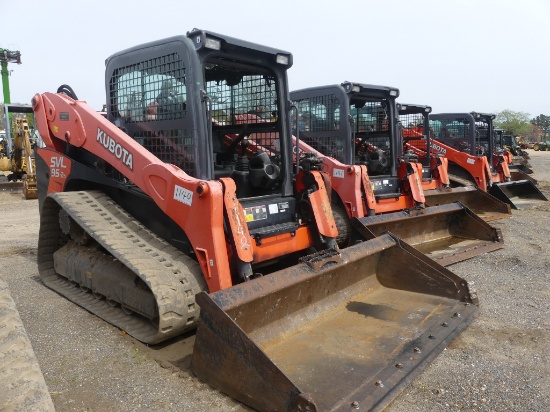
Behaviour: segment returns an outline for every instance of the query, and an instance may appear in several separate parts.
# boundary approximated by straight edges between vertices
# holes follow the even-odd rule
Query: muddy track
[[[38,260],[40,276],[46,285],[76,303],[145,343],[158,343],[194,328],[199,315],[199,309],[194,300],[195,294],[204,289],[204,281],[196,263],[188,257],[156,236],[120,208],[107,196],[100,192],[69,192],[51,195],[44,204],[39,235]],[[83,286],[77,277],[70,279],[57,274],[55,254],[62,248],[79,248],[67,260],[84,255],[90,266],[80,266],[77,270],[94,273],[94,263],[111,259],[99,250],[84,247],[82,239],[72,239],[63,247],[58,240],[63,237],[60,221],[60,210],[64,211],[77,225],[81,228],[115,259],[143,281],[154,297],[158,311],[158,318],[153,321],[129,312],[119,305],[114,305],[112,300],[119,300],[100,293],[94,293],[100,285],[94,284],[94,276],[88,275],[90,282]],[[123,289],[119,295],[129,295],[128,289]],[[112,284],[115,289],[117,281],[113,280]],[[128,282],[136,289],[135,282]]]

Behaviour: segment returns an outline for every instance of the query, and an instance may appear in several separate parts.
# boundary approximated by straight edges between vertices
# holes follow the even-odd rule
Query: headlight
[[[205,47],[211,49],[216,50],[220,50],[221,48],[221,41],[219,40],[207,37],[206,38],[205,43]]]
[[[288,65],[289,61],[289,57],[285,55],[277,54],[276,59],[277,64]]]

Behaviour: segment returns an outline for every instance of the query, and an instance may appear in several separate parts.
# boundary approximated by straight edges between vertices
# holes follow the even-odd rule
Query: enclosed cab
[[[291,98],[298,110],[298,122],[293,125],[299,129],[299,138],[315,150],[348,165],[366,165],[377,199],[400,197],[402,189],[398,175],[398,159],[402,154],[402,148],[398,143],[396,99],[399,95],[399,89],[390,87],[346,82],[339,85],[324,86],[306,89],[291,92]]]
[[[423,185],[428,182],[432,183],[433,178],[441,183],[434,182],[428,186],[423,186],[427,189],[439,187],[443,185],[447,185],[447,180],[441,182],[439,172],[436,172],[438,164],[432,160],[439,157],[428,156],[427,153],[431,153],[431,141],[428,136],[429,128],[429,115],[433,109],[429,106],[414,104],[397,103],[397,108],[399,116],[399,132],[402,138],[403,146],[404,151],[411,150],[418,155],[419,161],[423,167],[422,177],[423,179]]]

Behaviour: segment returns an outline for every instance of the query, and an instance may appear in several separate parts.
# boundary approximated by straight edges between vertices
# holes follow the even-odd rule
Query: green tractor
[[[533,149],[536,151],[549,151],[550,149],[550,143],[547,141],[543,142],[539,142],[534,144]]]

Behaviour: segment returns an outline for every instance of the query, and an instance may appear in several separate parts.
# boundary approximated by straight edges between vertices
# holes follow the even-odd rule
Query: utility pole
[[[1,73],[3,89],[4,103],[7,104],[11,103],[10,93],[9,86],[9,78],[8,63],[14,63],[21,64],[21,55],[20,51],[11,51],[6,49],[0,48],[0,61]]]

